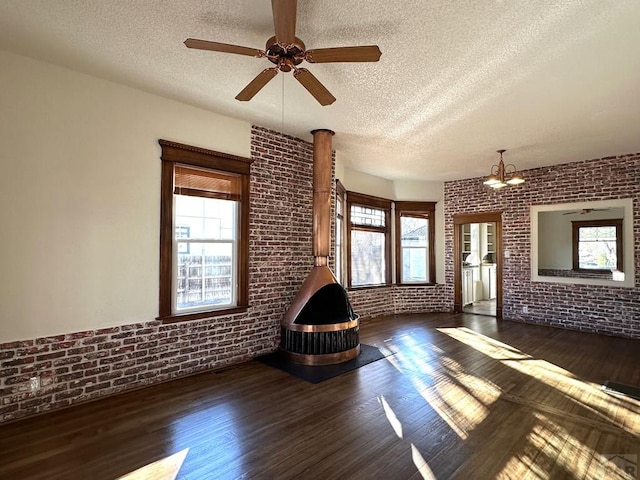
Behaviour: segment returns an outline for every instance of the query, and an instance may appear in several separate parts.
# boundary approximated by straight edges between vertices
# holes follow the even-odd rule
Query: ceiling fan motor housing
[[[286,72],[291,71],[292,67],[291,65],[299,65],[305,58],[305,52],[306,48],[303,42],[296,36],[294,43],[290,45],[284,45],[278,42],[274,35],[267,40],[265,48],[266,56],[271,62],[279,66],[280,70]]]

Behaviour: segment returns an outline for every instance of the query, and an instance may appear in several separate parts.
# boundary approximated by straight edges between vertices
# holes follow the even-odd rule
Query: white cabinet
[[[481,267],[482,297],[479,299],[494,299],[496,296],[496,264],[482,264]]]
[[[478,267],[464,267],[462,274],[462,302],[463,306],[472,303],[476,300],[475,296],[475,283],[477,279],[477,273]]]

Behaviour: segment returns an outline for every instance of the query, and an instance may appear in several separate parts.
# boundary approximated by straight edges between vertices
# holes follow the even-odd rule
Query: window
[[[345,204],[344,187],[338,182],[336,197],[336,272],[340,271],[338,265],[347,264],[346,283],[348,287],[378,286],[391,284],[394,276],[396,284],[426,284],[435,283],[435,235],[434,222],[436,202],[394,201],[347,191]],[[391,210],[395,207],[394,228],[395,234],[393,243],[395,247],[395,276],[391,260],[392,242]],[[346,246],[340,236],[342,231],[346,231]],[[344,227],[341,213],[345,212]]]
[[[336,219],[335,242],[335,275],[337,280],[344,286],[344,257],[343,253],[344,245],[344,215],[346,190],[339,180],[336,180]]]
[[[435,202],[403,202],[397,201],[395,205],[396,213],[395,217],[396,270],[396,281],[401,284],[414,283],[428,283],[435,282],[435,252],[433,247],[435,235],[433,225],[433,219],[435,212]]]
[[[577,221],[572,222],[573,232],[573,270],[614,270],[623,271],[622,236],[622,219],[617,219],[607,220]]]
[[[347,192],[347,217],[348,285],[353,287],[391,284],[391,267],[390,263],[391,239],[390,219],[391,201],[351,192]]]
[[[243,310],[247,307],[248,287],[248,203],[250,160],[244,158],[161,140],[162,155],[160,258],[160,294],[159,319],[168,322],[201,318]]]

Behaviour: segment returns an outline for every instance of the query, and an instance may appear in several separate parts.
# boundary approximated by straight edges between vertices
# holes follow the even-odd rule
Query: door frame
[[[453,215],[453,219],[454,233],[453,237],[454,273],[454,313],[463,313],[462,298],[462,274],[461,225],[473,223],[487,223],[491,222],[495,223],[495,229],[494,233],[495,241],[494,251],[496,266],[496,319],[502,319],[502,267],[503,263],[502,242],[502,211],[497,211],[493,212],[489,212],[466,214],[459,214]]]

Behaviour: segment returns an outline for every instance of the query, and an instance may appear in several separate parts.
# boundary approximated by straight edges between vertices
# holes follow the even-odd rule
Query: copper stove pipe
[[[326,129],[312,130],[314,148],[313,153],[313,251],[315,266],[328,266],[328,257],[330,253],[330,229],[332,162],[332,141],[333,131]]]

